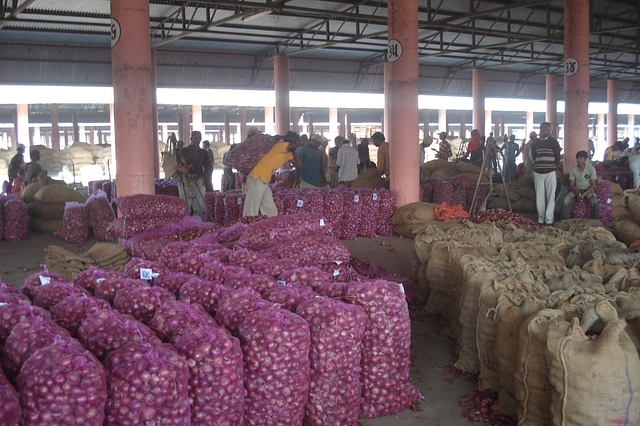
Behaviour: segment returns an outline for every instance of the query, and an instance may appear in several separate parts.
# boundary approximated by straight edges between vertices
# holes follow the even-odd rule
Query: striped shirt
[[[556,170],[560,162],[560,147],[558,141],[554,138],[550,136],[543,140],[538,139],[532,143],[531,150],[531,154],[534,161],[534,172],[541,174],[547,174]]]

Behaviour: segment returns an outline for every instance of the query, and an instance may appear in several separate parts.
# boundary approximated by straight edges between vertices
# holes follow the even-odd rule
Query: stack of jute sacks
[[[95,244],[82,255],[69,251],[59,246],[54,245],[48,246],[45,250],[45,263],[50,271],[61,274],[69,281],[73,281],[79,273],[87,269],[92,266],[109,270],[120,272],[124,272],[124,267],[130,259],[130,257],[123,246],[119,244],[100,242]]]
[[[457,361],[454,366],[464,371],[479,372],[479,389],[493,389],[498,395],[497,409],[510,416],[518,416],[521,425],[555,425],[638,424],[640,417],[640,297],[639,253],[627,253],[626,246],[595,221],[574,219],[532,232],[516,223],[485,223],[477,225],[460,221],[452,221],[429,225],[415,237],[416,254],[422,263],[419,273],[421,295],[426,302],[422,313],[438,316],[446,334],[457,340]]]
[[[620,203],[627,213],[627,217],[618,217],[611,225],[612,231],[619,240],[630,246],[631,244],[640,239],[640,189],[631,189],[624,191],[620,198]]]
[[[27,204],[30,220],[30,227],[35,231],[41,233],[53,233],[63,226],[63,219],[66,202],[83,202],[87,199],[83,194],[67,186],[65,182],[54,180],[47,176],[40,176],[37,182],[29,184],[23,191],[21,195],[22,200]]]

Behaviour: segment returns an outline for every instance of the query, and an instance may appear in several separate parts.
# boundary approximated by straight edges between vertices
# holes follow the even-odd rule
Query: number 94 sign
[[[578,59],[573,58],[569,57],[571,58],[567,58],[564,62],[564,74],[567,76],[572,76],[576,74],[578,72],[579,68],[579,64],[577,60]]]

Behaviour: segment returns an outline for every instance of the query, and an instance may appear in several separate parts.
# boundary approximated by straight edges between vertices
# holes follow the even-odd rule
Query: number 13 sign
[[[572,76],[576,74],[578,72],[579,68],[579,64],[577,60],[577,59],[569,57],[564,62],[564,74],[567,76]]]
[[[390,62],[394,62],[398,60],[401,56],[403,51],[402,45],[399,41],[394,39],[390,39],[388,42],[388,49],[387,60]]]

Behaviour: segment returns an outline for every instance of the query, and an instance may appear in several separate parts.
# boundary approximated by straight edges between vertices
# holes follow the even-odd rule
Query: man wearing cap
[[[8,170],[8,174],[9,182],[12,183],[15,178],[20,176],[24,176],[24,165],[25,163],[24,158],[25,146],[22,144],[18,144],[17,149],[17,154],[11,159]]]
[[[435,158],[440,159],[447,161],[452,155],[452,151],[451,146],[447,140],[447,133],[442,131],[439,135],[439,147],[437,151],[434,149],[437,153]]]
[[[314,136],[309,140],[297,150],[297,154],[301,162],[300,179],[300,188],[317,188],[326,184],[325,179],[325,175],[324,162],[320,148],[321,144]]]
[[[351,187],[352,182],[358,177],[358,166],[360,162],[358,151],[352,147],[348,140],[344,140],[343,144],[338,151],[337,164],[338,178],[338,182],[343,184],[347,187]]]
[[[270,217],[277,216],[278,212],[274,202],[272,192],[268,185],[271,181],[272,175],[277,169],[281,168],[284,163],[291,161],[296,168],[296,182],[300,183],[300,177],[299,172],[301,164],[300,160],[295,152],[302,144],[297,134],[293,132],[288,132],[286,136],[280,137],[280,142],[277,142],[270,151],[261,158],[246,178],[246,184],[247,190],[243,213],[243,217],[250,216],[257,216],[259,213]]]
[[[377,162],[376,167],[381,176],[385,181],[385,186],[388,190],[389,186],[390,170],[390,162],[389,143],[385,141],[385,136],[381,132],[377,132],[372,135],[372,140],[374,145],[378,148],[377,153]]]

